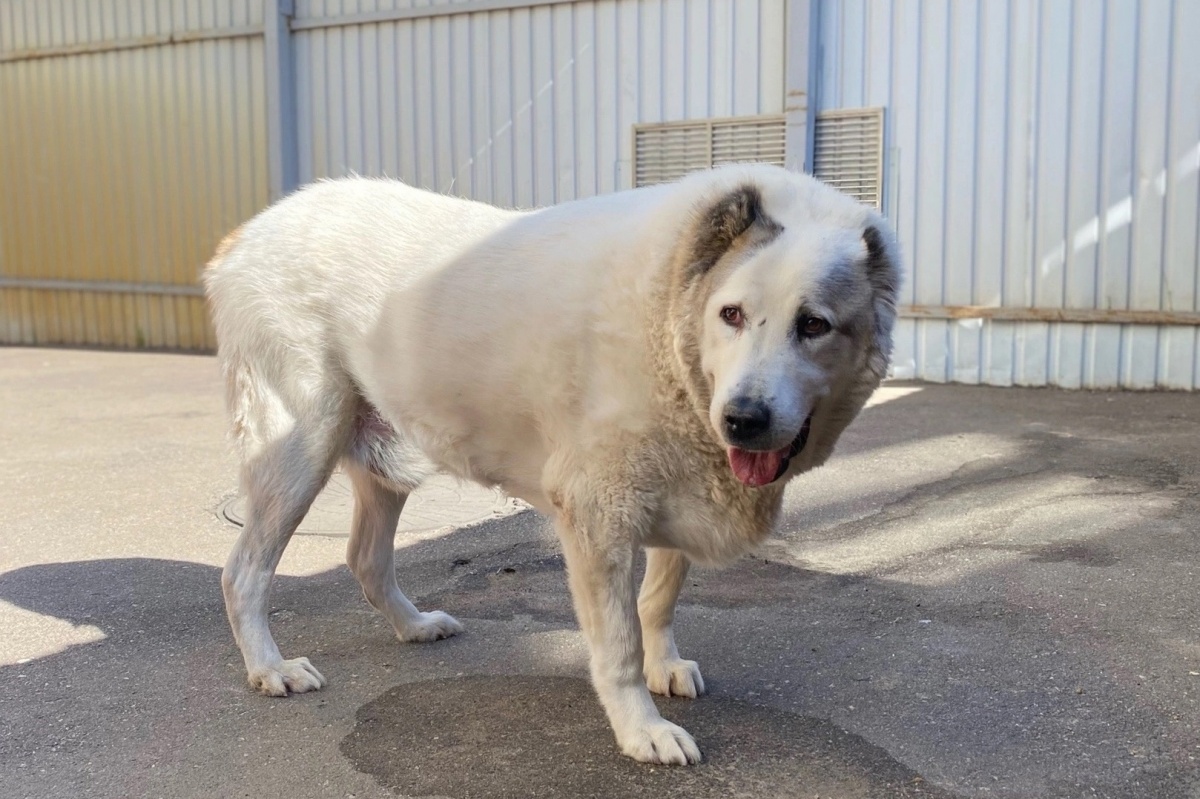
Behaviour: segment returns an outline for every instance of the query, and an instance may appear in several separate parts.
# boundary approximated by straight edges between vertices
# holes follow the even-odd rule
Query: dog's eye
[[[802,338],[816,338],[824,335],[831,330],[831,326],[829,322],[819,317],[809,316],[803,316],[799,319],[797,328],[799,333]]]
[[[732,327],[741,328],[744,323],[744,316],[741,308],[737,306],[724,306],[720,312],[720,317],[724,322]]]

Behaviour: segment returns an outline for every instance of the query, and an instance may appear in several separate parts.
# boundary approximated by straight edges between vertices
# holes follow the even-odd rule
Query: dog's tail
[[[249,362],[243,355],[238,345],[227,333],[230,329],[224,316],[231,313],[237,313],[239,309],[227,307],[221,291],[222,268],[241,240],[243,227],[239,226],[223,238],[218,244],[212,257],[205,266],[202,277],[211,320],[216,334],[218,355],[226,390],[226,405],[231,424],[229,434],[240,455],[244,455],[250,436],[251,410],[254,406],[255,383]]]

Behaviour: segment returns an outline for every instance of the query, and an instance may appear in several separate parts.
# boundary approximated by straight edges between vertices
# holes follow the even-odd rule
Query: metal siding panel
[[[492,202],[506,206],[515,205],[513,174],[514,153],[512,88],[509,78],[511,42],[510,38],[511,14],[504,13],[493,16],[491,47],[492,60],[489,75],[489,94],[491,106],[494,145],[491,149],[492,161]]]
[[[638,121],[638,61],[639,5],[632,2],[619,2],[617,8],[617,26],[618,48],[617,76],[619,83],[615,120],[616,152],[617,156],[613,180],[614,190],[629,189],[632,185],[632,176],[630,142],[632,125]]]
[[[710,51],[707,43],[710,38],[710,5],[706,3],[696,3],[688,1],[685,7],[687,39],[685,72],[686,74],[685,109],[680,118],[702,118],[712,116],[710,68]]]
[[[511,12],[511,61],[513,166],[512,171],[514,202],[518,207],[529,208],[536,205],[533,170],[534,156],[533,149],[534,135],[531,112],[534,92],[532,84],[533,80],[531,26],[529,9],[522,9]]]
[[[348,81],[346,61],[352,54],[347,45],[347,36],[355,34],[356,28],[333,28],[326,31],[327,106],[329,114],[328,127],[328,163],[331,177],[343,177],[354,167],[355,147],[353,131],[349,117],[350,104],[355,99],[347,94],[348,84],[358,85],[358,80]]]
[[[617,189],[615,179],[618,161],[624,148],[628,146],[626,138],[622,136],[616,121],[619,86],[611,77],[616,75],[618,62],[617,7],[616,0],[601,0],[595,4],[596,14],[594,29],[596,56],[595,70],[596,122],[596,167],[597,193],[607,193]]]
[[[843,46],[842,33],[843,4],[839,2],[832,3],[819,1],[817,42],[820,48],[820,56],[816,87],[818,109],[845,107],[841,93],[842,73],[846,66],[840,54]]]
[[[394,178],[400,175],[399,151],[401,147],[399,119],[400,109],[398,104],[399,80],[398,74],[401,56],[397,43],[398,25],[381,25],[376,27],[376,50],[377,62],[380,123],[377,130],[379,153],[379,168],[382,175]]]
[[[554,92],[555,74],[553,43],[552,10],[548,7],[538,7],[531,10],[530,23],[533,59],[531,63],[533,96],[531,110],[533,135],[532,142],[533,159],[534,205],[541,206],[553,204],[556,200],[556,185],[555,170],[557,158],[555,142]]]
[[[418,170],[419,141],[416,108],[416,86],[418,80],[416,66],[416,31],[413,22],[395,26],[397,33],[397,97],[398,113],[402,119],[401,134],[396,143],[399,150],[400,178],[415,185],[420,185]]]
[[[1132,219],[1132,202],[1136,75],[1137,0],[1110,0],[1105,9],[1105,32],[1101,135],[1100,197],[1098,263],[1099,308],[1129,308],[1129,261],[1131,253],[1130,223]],[[1119,346],[1118,330],[1105,330],[1102,338],[1112,346]]]
[[[578,195],[576,181],[578,152],[575,145],[578,134],[576,129],[575,76],[578,66],[573,50],[575,9],[569,5],[552,8],[552,53],[554,68],[554,164],[555,202],[575,199]]]
[[[478,199],[491,198],[493,194],[493,187],[491,182],[494,136],[491,126],[490,94],[488,90],[490,74],[490,43],[489,20],[487,15],[477,14],[470,17],[470,40],[469,49],[471,62],[469,72],[471,107],[471,127],[468,141],[473,147],[469,172],[471,176],[471,196]]]
[[[889,107],[891,100],[890,81],[892,69],[893,0],[873,0],[868,7],[864,2],[863,11],[866,16],[865,24],[866,28],[864,54],[866,66],[864,70],[864,94],[860,105],[872,107]],[[890,136],[884,147],[891,147]]]
[[[642,122],[659,122],[665,120],[663,105],[664,85],[663,46],[664,48],[662,9],[658,0],[637,3],[638,19],[637,34],[634,38],[637,75],[636,120]]]
[[[372,176],[384,174],[381,148],[381,130],[385,123],[382,111],[381,84],[380,76],[383,72],[383,65],[380,58],[379,47],[382,25],[368,25],[363,27],[358,36],[359,55],[357,67],[361,76],[361,86],[357,113],[361,144],[361,171]]]
[[[786,86],[784,65],[786,61],[786,9],[785,0],[761,0],[759,11],[759,46],[757,50],[758,82],[759,90],[757,106],[752,114],[784,114]]]
[[[1075,0],[1072,10],[1070,85],[1067,110],[1069,125],[1066,166],[1067,175],[1063,269],[1063,306],[1070,308],[1094,308],[1097,291],[1100,190],[1100,124],[1103,66],[1104,14],[1090,12],[1090,4]],[[1075,389],[1090,382],[1095,363],[1094,337],[1088,325],[1062,325],[1057,327],[1052,369],[1054,384]]]
[[[415,137],[411,145],[414,149],[416,171],[413,178],[420,187],[431,189],[438,189],[437,163],[435,154],[437,131],[435,85],[435,72],[432,19],[419,19],[411,23],[413,31],[412,65],[413,103],[411,110],[415,125]]]
[[[752,115],[758,113],[758,60],[749,58],[742,54],[759,54],[761,50],[759,34],[759,0],[734,0],[733,11],[731,51],[733,55],[732,66],[732,102],[729,115],[735,116]]]
[[[949,65],[947,72],[947,143],[944,162],[946,195],[942,284],[942,297],[945,304],[969,304],[973,297],[973,272],[976,267],[972,255],[976,233],[975,228],[976,173],[977,163],[975,148],[979,109],[978,88],[979,29],[975,6],[967,2],[950,6]]]
[[[598,123],[596,95],[597,74],[596,3],[585,3],[572,6],[574,21],[572,36],[572,52],[576,63],[575,78],[573,89],[576,111],[577,131],[574,138],[577,169],[575,179],[576,197],[594,196],[598,191],[598,164],[597,129]]]
[[[916,219],[918,160],[918,138],[919,68],[917,55],[920,42],[919,0],[895,0],[893,5],[892,68],[888,124],[894,156],[898,161],[899,186],[895,192],[898,200],[891,212],[903,258],[908,270],[900,292],[901,303],[914,305],[917,288],[915,245],[917,237]],[[899,326],[895,339],[898,368],[913,377],[917,375],[916,323]]]
[[[1130,300],[1134,308],[1161,308],[1165,175],[1167,164],[1165,120],[1163,114],[1169,100],[1170,72],[1170,6],[1164,2],[1144,2],[1139,6],[1135,109],[1136,184],[1134,193],[1132,230],[1133,254],[1130,264]],[[1125,384],[1137,388],[1149,388],[1156,384],[1160,331],[1153,328],[1136,327],[1129,331],[1130,357],[1124,377]]]
[[[261,39],[236,38],[66,54],[0,63],[0,81],[5,109],[17,108],[12,129],[5,129],[5,147],[0,149],[2,208],[21,196],[18,214],[5,213],[0,220],[4,275],[42,279],[195,286],[201,266],[224,231],[260,207],[246,208],[245,197],[266,197],[251,184],[265,177],[246,161],[246,142],[261,144],[262,105],[250,109],[242,97],[255,83],[231,79],[243,64],[261,72]],[[21,314],[0,329],[4,342],[203,348],[212,344],[201,298],[63,288],[0,290],[2,307]],[[161,3],[55,3],[1,7],[4,23],[19,20],[20,26],[4,36],[5,49],[31,49],[85,42],[123,41],[158,34],[170,27],[172,8]],[[227,25],[240,21],[226,0],[178,7],[181,27]],[[86,141],[74,134],[88,130]]]
[[[1041,4],[1037,78],[1036,155],[1034,209],[1034,239],[1035,257],[1031,279],[1033,287],[1032,303],[1033,307],[1062,307],[1062,272],[1065,254],[1066,221],[1064,215],[1067,179],[1068,142],[1071,51],[1071,17],[1069,3],[1048,0]]]
[[[709,105],[707,116],[721,117],[734,115],[733,90],[733,64],[736,56],[731,50],[731,41],[722,33],[734,30],[733,0],[711,0],[709,14],[709,65],[707,77]]]
[[[1134,197],[1132,229],[1134,251],[1130,266],[1131,308],[1160,308],[1162,286],[1160,266],[1163,254],[1163,238],[1165,181],[1164,174],[1167,164],[1165,119],[1162,112],[1167,108],[1170,79],[1170,24],[1169,5],[1165,2],[1144,2],[1139,6],[1135,120],[1136,182]]]
[[[1122,326],[1106,324],[1091,326],[1091,341],[1087,367],[1085,373],[1084,386],[1090,388],[1116,388],[1120,383],[1122,335]]]
[[[943,279],[945,215],[946,211],[947,84],[949,27],[949,3],[945,0],[920,3],[920,47],[918,53],[919,110],[920,118],[917,142],[920,170],[916,178],[920,202],[915,210],[917,229],[913,270],[917,301],[926,304],[942,304],[945,290]],[[923,379],[942,382],[948,378],[949,327],[944,324],[921,324],[917,348],[920,374]]]
[[[471,50],[471,21],[466,15],[453,17],[449,22],[449,51],[454,67],[450,71],[452,104],[451,111],[451,164],[452,172],[448,190],[456,195],[468,197],[474,196],[472,106],[472,94],[473,88]]]
[[[986,322],[983,349],[983,361],[982,366],[983,382],[991,385],[1008,386],[1013,385],[1014,365],[1014,346],[1017,324],[1010,322]]]
[[[453,114],[453,52],[451,47],[448,17],[436,17],[430,21],[429,31],[432,63],[432,83],[431,108],[433,119],[432,158],[434,170],[431,186],[442,192],[450,191],[454,175],[453,139],[454,135]]]
[[[840,97],[840,106],[847,108],[857,108],[865,105],[865,84],[868,61],[866,53],[867,17],[867,0],[844,0],[838,4],[840,21],[839,25],[842,44],[839,51],[841,65],[838,86]]]
[[[316,153],[315,149],[316,121],[313,103],[315,92],[314,82],[315,58],[312,45],[318,32],[306,31],[293,36],[293,54],[296,61],[295,77],[298,168],[298,179],[301,184],[308,183],[316,178]]]
[[[1023,306],[1029,303],[1028,265],[1032,259],[1030,232],[1031,209],[1029,201],[1031,193],[1032,138],[1030,134],[1035,99],[1033,75],[1034,61],[1028,54],[1036,38],[1035,21],[1028,3],[1017,3],[1012,6],[1008,22],[1007,62],[1009,66],[1005,143],[1008,168],[1004,196],[1004,246],[1005,258],[1001,283],[1001,301],[1003,305]]]
[[[687,30],[687,11],[683,0],[662,0],[662,27],[660,36],[661,60],[660,89],[661,95],[660,120],[677,120],[687,118],[687,60],[689,44]]]
[[[1173,33],[1167,152],[1165,241],[1162,308],[1172,310],[1200,310],[1200,242],[1197,231],[1200,226],[1200,49],[1195,46],[1194,36],[1200,29],[1200,3],[1177,0],[1174,4],[1175,18],[1170,25]]]
[[[1064,306],[1071,308],[1095,308],[1100,199],[1099,174],[1103,59],[1104,13],[1090,13],[1090,0],[1074,0],[1071,78],[1069,108],[1070,132],[1067,153],[1067,173],[1069,177],[1066,216],[1064,292]]]
[[[975,278],[970,302],[983,305],[1001,305],[1003,301],[1002,282],[1005,262],[1004,241],[1005,184],[1008,166],[1005,133],[1007,127],[1008,71],[1007,27],[1008,19],[1005,6],[999,3],[987,3],[982,5],[978,23],[979,61],[976,142],[976,166],[973,269]],[[987,331],[994,337],[1001,332],[994,328]]]

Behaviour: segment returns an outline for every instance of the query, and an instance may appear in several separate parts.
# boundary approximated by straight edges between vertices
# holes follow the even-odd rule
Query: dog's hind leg
[[[394,565],[394,538],[399,517],[408,495],[396,484],[378,477],[362,464],[348,458],[343,465],[353,484],[355,499],[353,522],[347,552],[347,563],[359,582],[367,601],[387,618],[402,641],[421,642],[445,638],[462,631],[463,627],[456,619],[440,611],[421,613],[404,594],[397,584]]]
[[[317,424],[307,426],[293,422],[289,430],[256,448],[243,464],[243,481],[247,496],[246,523],[222,573],[222,586],[231,627],[243,655],[250,683],[257,691],[272,696],[286,696],[288,692],[301,693],[321,688],[327,681],[306,658],[284,659],[269,630],[268,617],[270,588],[274,573],[287,543],[329,477],[344,439],[345,431]]]
[[[693,698],[706,691],[697,662],[680,658],[674,639],[672,627],[676,603],[689,568],[689,562],[680,550],[653,547],[647,549],[647,563],[638,602],[644,652],[644,666],[643,671],[647,686],[651,692],[667,696],[681,696]]]

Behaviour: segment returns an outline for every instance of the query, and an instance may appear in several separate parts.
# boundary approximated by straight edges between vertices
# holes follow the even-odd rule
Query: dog
[[[315,183],[267,208],[224,240],[204,273],[247,503],[246,523],[221,576],[228,616],[253,688],[272,697],[320,689],[327,681],[305,657],[284,659],[268,628],[269,588],[281,554],[318,492],[339,465],[352,481],[355,503],[347,560],[369,603],[385,615],[402,641],[431,641],[459,633],[462,625],[444,611],[419,611],[396,584],[394,533],[407,495],[436,472],[499,487],[551,517],[564,552],[575,611],[589,645],[591,679],[623,753],[646,763],[695,764],[702,756],[690,733],[660,717],[650,693],[694,697],[705,692],[698,664],[680,657],[672,632],[673,611],[690,563],[726,564],[764,540],[778,519],[785,483],[824,461],[888,370],[900,269],[895,236],[878,212],[805,175],[766,165],[733,165],[692,174],[674,183],[630,190],[529,211],[506,210],[381,179],[349,178]],[[644,549],[647,561],[640,594],[635,584],[635,561]]]

